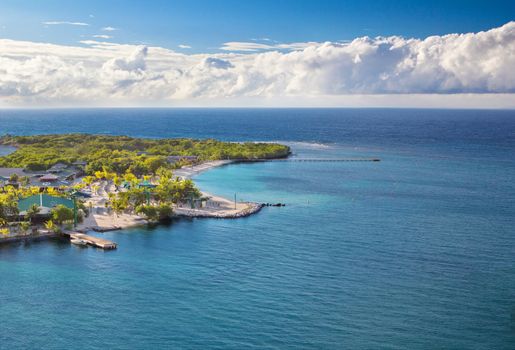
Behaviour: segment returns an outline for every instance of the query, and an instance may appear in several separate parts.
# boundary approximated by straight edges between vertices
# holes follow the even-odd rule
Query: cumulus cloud
[[[188,45],[182,44],[178,45],[179,48],[184,49],[191,49],[192,47]]]
[[[179,101],[193,101],[203,99],[233,100],[237,99],[300,100],[309,101],[347,96],[377,95],[386,96],[421,94],[435,94],[450,96],[454,94],[502,94],[513,101],[515,85],[515,21],[484,32],[435,36],[422,39],[396,37],[361,37],[346,43],[338,42],[281,44],[239,43],[240,52],[189,55],[158,47],[128,45],[91,40],[80,41],[84,46],[66,46],[0,39],[0,102],[7,105],[76,103],[91,104],[174,104]],[[225,43],[227,47],[237,47],[235,43]]]
[[[115,31],[119,29],[109,26],[101,28],[103,31]]]
[[[225,42],[220,48],[220,50],[229,51],[252,52],[260,51],[281,50],[300,50],[313,45],[315,45],[318,43],[312,42],[295,43],[281,44],[266,44],[254,42]],[[271,42],[271,40],[267,38],[263,38],[261,39],[252,39],[255,41],[264,41]]]
[[[232,68],[234,67],[231,63],[230,61],[225,60],[213,57],[208,57],[203,60],[203,66],[207,68],[226,69]]]

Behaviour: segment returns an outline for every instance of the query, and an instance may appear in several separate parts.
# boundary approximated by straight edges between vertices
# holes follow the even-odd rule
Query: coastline
[[[258,212],[263,208],[263,204],[251,202],[235,202],[225,198],[201,190],[203,196],[209,198],[203,207],[194,209],[183,206],[174,208],[174,217],[183,218],[207,218],[230,219],[240,218],[249,216]],[[92,231],[99,232],[103,232],[120,230],[145,225],[150,223],[139,215],[134,215],[125,213],[117,215],[112,213],[108,213],[104,208],[97,206],[94,213],[92,213],[73,231],[84,232]],[[196,165],[181,168],[174,171],[174,175],[186,179],[190,179],[203,172],[219,167],[234,163],[232,160],[219,160],[206,162]],[[106,199],[102,194],[93,199],[99,204],[104,203]]]
[[[100,184],[99,192],[91,198],[91,211],[87,218],[85,217],[83,222],[70,232],[85,233],[92,232],[101,233],[143,226],[151,223],[143,217],[135,214],[124,213],[120,214],[116,214],[107,210],[105,204],[108,200],[108,192],[114,191],[114,185],[108,183],[105,181]],[[258,213],[265,205],[253,202],[235,202],[224,197],[209,193],[205,191],[201,191],[203,197],[208,198],[200,208],[192,208],[184,204],[182,206],[174,208],[173,218],[202,218],[233,219],[246,217]],[[236,161],[228,160],[220,160],[216,161],[210,161],[195,165],[181,168],[174,171],[174,175],[183,179],[191,179],[195,176],[203,172],[219,167],[236,163]],[[35,241],[47,239],[58,236],[43,229],[40,234],[8,237],[0,238],[0,244],[12,243],[26,240]]]
[[[192,179],[192,177],[201,173],[217,167],[219,167],[235,163],[235,161],[229,160],[219,160],[215,161],[210,161],[206,162],[196,165],[185,167],[180,168],[173,171],[174,175],[180,177],[184,179]]]

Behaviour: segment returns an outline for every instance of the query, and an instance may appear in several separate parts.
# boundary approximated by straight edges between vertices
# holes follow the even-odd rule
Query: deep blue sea
[[[76,247],[64,242],[27,243],[0,247],[0,349],[474,349],[515,349],[515,111],[356,109],[215,109],[122,109],[92,110],[0,110],[0,134],[30,134],[80,132],[153,137],[185,137],[288,142],[296,157],[324,158],[347,157],[380,157],[379,163],[325,163],[275,162],[225,166],[197,176],[198,186],[210,192],[245,200],[287,203],[285,208],[266,208],[257,215],[237,220],[196,219],[175,221],[169,226],[146,227],[104,234],[119,244],[119,250],[107,252]]]

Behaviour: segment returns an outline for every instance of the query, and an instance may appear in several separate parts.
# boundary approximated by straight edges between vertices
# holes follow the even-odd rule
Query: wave
[[[327,149],[332,148],[332,145],[327,143],[323,143],[312,141],[314,142],[306,141],[289,141],[275,140],[271,141],[270,140],[266,141],[254,141],[252,142],[259,143],[278,143],[286,145],[292,147],[312,148],[313,149]]]

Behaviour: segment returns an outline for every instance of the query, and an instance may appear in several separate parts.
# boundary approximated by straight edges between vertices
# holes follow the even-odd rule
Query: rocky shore
[[[184,209],[176,210],[175,215],[177,217],[204,218],[212,218],[229,219],[233,219],[245,217],[249,216],[258,212],[265,206],[259,203],[244,203],[247,207],[247,208],[234,211],[209,211],[193,209]]]

